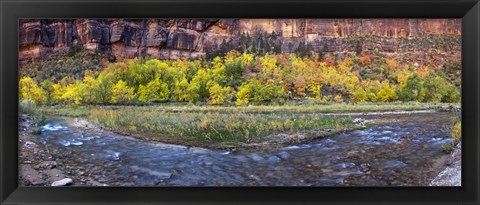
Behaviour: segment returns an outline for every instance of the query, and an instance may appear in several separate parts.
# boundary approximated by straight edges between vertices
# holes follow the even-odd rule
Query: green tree
[[[425,90],[423,86],[423,81],[417,73],[414,73],[414,74],[407,78],[407,79],[404,85],[401,85],[401,86],[398,93],[399,99],[405,102],[406,101],[422,101],[424,97],[425,93]]]
[[[46,103],[48,104],[52,104],[54,100],[54,90],[55,92],[53,85],[54,85],[51,81],[47,79],[48,80],[44,80],[41,84],[41,86],[44,92],[46,99]]]
[[[111,77],[113,77],[107,74],[103,73],[99,75],[97,79],[97,83],[98,87],[96,89],[96,94],[98,98],[97,98],[101,104],[108,104],[111,100],[112,92],[112,88],[113,84],[111,80]]]
[[[461,101],[461,93],[459,89],[458,89],[453,85],[449,84],[447,88],[447,91],[442,101],[448,103],[460,103]]]
[[[441,77],[432,72],[428,75],[427,75],[424,81],[425,95],[424,99],[422,100],[425,102],[441,102],[444,96],[447,94],[448,90],[448,83]]]

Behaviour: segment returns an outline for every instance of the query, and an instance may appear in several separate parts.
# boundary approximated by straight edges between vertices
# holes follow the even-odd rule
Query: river
[[[74,185],[90,184],[114,186],[390,186],[424,186],[444,168],[447,155],[442,152],[441,145],[450,141],[449,129],[452,114],[434,112],[429,113],[376,115],[361,116],[371,120],[391,118],[395,120],[376,125],[367,129],[348,132],[298,145],[286,146],[277,150],[261,151],[236,151],[212,150],[151,142],[117,134],[96,128],[90,129],[75,127],[71,125],[72,118],[52,118],[42,128],[42,134],[38,136],[38,142],[44,144],[49,153],[61,161],[62,165],[70,170],[70,177],[74,178]]]

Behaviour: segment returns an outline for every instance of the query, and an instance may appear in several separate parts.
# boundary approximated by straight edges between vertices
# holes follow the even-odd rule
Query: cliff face
[[[149,55],[153,57],[162,59],[193,58],[205,54],[206,49],[210,51],[219,49],[221,43],[227,41],[237,42],[240,34],[256,32],[275,33],[280,35],[282,43],[281,50],[285,52],[294,52],[300,44],[310,44],[313,50],[333,52],[338,51],[350,51],[354,49],[354,45],[346,39],[351,36],[363,35],[381,37],[383,42],[368,42],[362,43],[362,50],[370,50],[377,49],[384,52],[408,52],[408,48],[396,39],[425,37],[431,34],[461,35],[461,19],[455,19],[137,19],[133,20],[109,19],[66,19],[44,20],[29,19],[20,21],[19,29],[20,63],[30,62],[40,58],[48,52],[80,48],[108,53],[114,55],[118,59]]]

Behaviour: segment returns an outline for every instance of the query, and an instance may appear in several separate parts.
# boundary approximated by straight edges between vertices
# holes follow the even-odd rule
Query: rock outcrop
[[[461,150],[461,143],[458,143],[450,157],[449,161],[447,163],[447,167],[442,171],[430,182],[429,186],[461,186],[461,155],[462,157]]]
[[[149,55],[156,58],[166,59],[187,58],[194,58],[204,54],[206,50],[214,50],[219,49],[220,44],[225,41],[238,41],[239,34],[249,34],[259,31],[267,33],[275,32],[280,36],[282,43],[282,52],[294,52],[300,44],[310,44],[315,51],[325,51],[332,52],[356,49],[348,37],[355,36],[374,36],[384,38],[381,42],[367,42],[362,45],[362,50],[373,50],[377,49],[384,52],[411,52],[402,42],[394,39],[407,38],[418,38],[437,34],[457,36],[461,34],[461,19],[455,19],[41,19],[20,20],[19,30],[20,54],[20,63],[29,62],[40,58],[49,52],[77,48],[99,51],[114,55],[118,59]]]

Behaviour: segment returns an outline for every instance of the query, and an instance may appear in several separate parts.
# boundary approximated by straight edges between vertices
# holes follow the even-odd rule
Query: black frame
[[[143,0],[139,1],[129,0],[112,1],[108,0],[37,0],[0,0],[1,28],[0,49],[0,100],[0,204],[7,204],[181,204],[192,204],[196,203],[209,204],[297,204],[301,203],[316,204],[480,204],[479,189],[480,152],[479,127],[480,105],[480,3],[476,0],[286,0],[176,0]],[[462,105],[463,137],[462,187],[316,187],[312,188],[300,187],[262,187],[233,188],[209,187],[205,188],[185,187],[158,187],[153,188],[141,187],[132,188],[124,187],[67,187],[61,188],[17,187],[18,144],[18,18],[179,18],[181,17],[194,18],[462,18]]]

